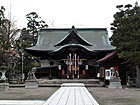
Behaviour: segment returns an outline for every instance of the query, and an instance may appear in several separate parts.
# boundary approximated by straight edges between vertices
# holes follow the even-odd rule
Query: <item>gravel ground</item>
[[[89,91],[100,105],[140,105],[140,88],[131,88],[127,89],[129,88],[123,89],[110,89],[103,87],[91,87],[87,88]]]
[[[38,87],[40,88],[32,89],[18,88],[11,88],[7,91],[0,91],[0,100],[46,100],[59,88],[57,87]]]
[[[109,89],[105,87],[89,87],[87,88],[89,91],[100,105],[140,105],[140,88],[136,88],[116,89]],[[17,88],[11,88],[7,91],[0,91],[0,100],[46,100],[59,88],[57,87],[38,87],[40,88],[33,89]]]

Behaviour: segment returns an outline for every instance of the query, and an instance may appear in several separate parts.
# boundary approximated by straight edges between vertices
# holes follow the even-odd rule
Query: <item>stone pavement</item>
[[[16,101],[10,100],[8,101],[4,100],[0,100],[0,105],[99,105],[96,101],[88,91],[83,83],[65,83],[61,85],[61,89],[60,87],[47,101],[36,101],[38,100],[33,101],[27,100],[29,101],[22,101],[16,100],[18,101],[14,100]]]
[[[83,83],[65,83],[61,85],[61,89],[60,87],[47,101],[42,105],[99,105],[96,101],[88,91],[84,85]]]

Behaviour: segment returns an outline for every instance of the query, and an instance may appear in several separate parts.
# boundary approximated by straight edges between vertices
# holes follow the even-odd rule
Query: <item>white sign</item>
[[[106,69],[105,72],[105,78],[106,80],[110,80],[111,76],[111,70],[110,69]]]

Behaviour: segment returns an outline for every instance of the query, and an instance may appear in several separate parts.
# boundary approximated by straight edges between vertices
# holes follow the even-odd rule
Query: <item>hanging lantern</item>
[[[61,70],[61,65],[58,65],[58,69]]]
[[[78,60],[78,65],[81,65],[82,63],[81,59],[79,62]]]
[[[88,65],[85,65],[85,69],[88,70]]]

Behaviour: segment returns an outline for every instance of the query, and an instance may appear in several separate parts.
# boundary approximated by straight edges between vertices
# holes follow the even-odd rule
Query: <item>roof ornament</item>
[[[75,26],[73,24],[72,29],[75,29]]]
[[[70,32],[75,31],[75,33],[78,33],[77,30],[74,25],[73,25],[69,33],[72,33]]]

